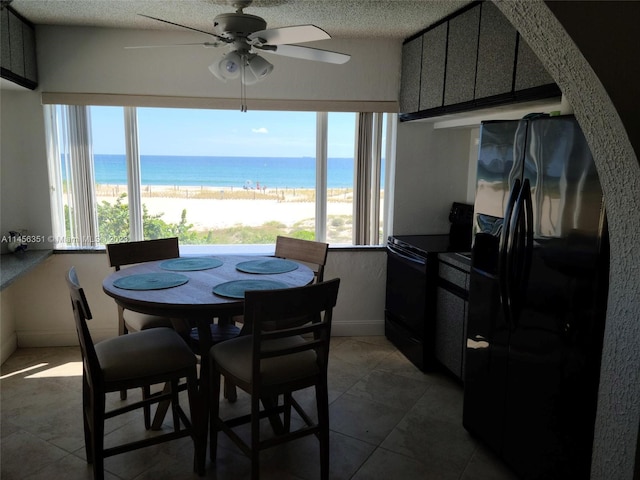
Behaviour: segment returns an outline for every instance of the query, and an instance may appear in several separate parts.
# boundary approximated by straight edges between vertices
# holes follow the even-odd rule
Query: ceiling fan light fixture
[[[242,60],[241,56],[235,51],[227,53],[219,60],[210,65],[209,69],[215,77],[224,82],[228,80],[237,79],[240,75],[240,67]]]
[[[248,58],[246,71],[245,72],[245,83],[250,84],[247,80],[255,78],[255,80],[251,83],[254,83],[261,80],[268,75],[273,71],[273,65],[262,57],[256,54],[254,54]]]

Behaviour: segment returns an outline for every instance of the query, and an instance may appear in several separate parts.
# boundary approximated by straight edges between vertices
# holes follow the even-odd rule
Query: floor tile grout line
[[[375,372],[383,373],[389,376],[390,382],[395,377],[422,382],[420,378],[415,376],[412,365],[405,361],[395,350],[388,352],[384,355],[380,355],[381,349],[389,348],[387,344],[376,341],[369,343],[353,339],[352,341],[361,344],[363,363],[344,362],[356,368],[353,370],[364,373],[355,376],[355,380],[346,388],[331,390],[335,396],[330,405],[333,405],[347,394],[354,396],[350,391],[363,379]],[[434,376],[433,380],[423,382],[424,388],[421,395],[408,405],[402,408],[402,415],[382,440],[372,442],[331,428],[332,435],[339,435],[348,442],[358,442],[362,447],[361,455],[351,458],[349,479],[358,478],[365,474],[369,476],[372,472],[372,459],[377,455],[385,455],[384,452],[399,456],[399,463],[403,462],[402,458],[420,463],[420,459],[414,457],[414,452],[401,452],[387,448],[393,444],[382,447],[389,437],[407,417],[430,389],[435,388],[442,382],[442,386],[446,387],[444,379],[439,376]],[[49,448],[61,450],[64,454],[60,459],[49,461],[38,470],[53,468],[63,459],[75,458],[85,462],[84,453],[84,445],[74,450],[60,446],[47,439],[51,437],[48,431],[37,428],[32,419],[26,419],[21,422],[26,428],[22,426],[19,419],[17,424],[13,421],[9,435],[1,437],[3,444],[11,434],[21,432],[39,439],[47,444]],[[61,349],[53,348],[42,350],[43,355],[39,356],[40,350],[30,349],[21,357],[14,362],[6,362],[3,366],[3,372],[7,368],[15,369],[26,367],[40,360],[48,361],[52,367],[77,359],[71,357],[73,352],[79,352],[79,347],[62,347]],[[494,462],[490,459],[485,459],[485,455],[478,455],[482,450],[475,441],[474,446],[467,459],[462,461],[460,465],[464,465],[460,473],[455,472],[457,480],[464,480],[472,473],[476,473],[476,467],[474,462],[485,465],[487,461]],[[298,471],[298,475],[290,469],[285,467],[291,478],[315,478],[315,471],[302,470]],[[24,378],[15,380],[7,379],[2,381],[3,390],[8,383],[10,388],[21,389],[26,382]],[[117,475],[112,471],[108,472],[115,478],[126,480],[135,480],[135,476],[145,477],[148,473],[147,464],[143,464],[145,468],[144,473],[136,473],[131,477],[122,477]],[[20,414],[21,407],[17,398],[22,395],[18,392],[9,399],[15,403],[10,407],[15,409],[16,415]],[[0,406],[3,422],[12,422],[4,415],[7,404],[4,394]],[[205,478],[216,478],[216,470],[209,468]],[[175,450],[175,458],[180,460],[183,455],[183,447],[179,453]],[[379,354],[377,362],[366,361]],[[48,408],[58,408],[64,405],[52,404]],[[385,407],[384,403],[371,399],[376,404]],[[500,470],[500,463],[495,463],[496,472]],[[61,398],[66,400],[64,395],[51,398]],[[373,460],[375,466],[380,458]],[[29,393],[34,390],[29,388],[25,391]],[[43,383],[49,388],[50,383]],[[429,475],[429,471],[425,470],[425,474]],[[233,457],[229,460],[233,464]],[[341,343],[349,341],[344,339]],[[486,471],[482,474],[487,475]]]

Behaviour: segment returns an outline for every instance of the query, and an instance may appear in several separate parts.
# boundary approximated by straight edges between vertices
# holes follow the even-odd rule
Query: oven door
[[[427,300],[426,296],[427,288],[427,258],[412,253],[393,245],[387,245],[387,278],[385,308],[387,318],[397,324],[404,329],[419,341],[424,340],[426,317]]]

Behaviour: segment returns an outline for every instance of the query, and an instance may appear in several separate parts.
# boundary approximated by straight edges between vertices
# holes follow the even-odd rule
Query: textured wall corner
[[[497,0],[496,4],[518,30],[555,80],[572,106],[588,141],[595,158],[606,200],[611,241],[611,263],[609,296],[592,467],[592,479],[633,479],[635,466],[640,411],[640,292],[638,287],[640,276],[640,258],[637,254],[640,233],[640,167],[624,126],[599,78],[564,28],[542,0],[519,2]],[[615,39],[616,31],[608,32],[608,40]],[[637,62],[637,58],[630,58],[629,62]]]

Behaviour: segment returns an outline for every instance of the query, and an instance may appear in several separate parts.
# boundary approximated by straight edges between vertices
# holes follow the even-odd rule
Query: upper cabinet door
[[[33,90],[37,87],[37,75],[35,33],[34,27],[8,6],[3,6],[0,10],[0,65],[2,69],[0,76],[17,84]]]
[[[483,2],[481,8],[480,31],[478,49],[477,72],[475,88],[475,98],[479,99],[501,94],[510,93],[513,89],[513,71],[516,51],[517,31],[492,2]]]
[[[422,35],[403,44],[402,51],[402,64],[401,79],[400,102],[400,112],[405,113],[417,112],[419,109],[420,83],[422,50]]]
[[[515,84],[515,90],[517,91],[526,89],[555,83],[553,79],[543,66],[538,58],[530,48],[524,39],[520,35],[518,45],[518,54],[516,67]]]
[[[420,101],[420,110],[424,110],[443,106],[445,70],[447,50],[447,34],[448,26],[446,22],[426,32],[423,36],[422,67],[421,78]]]
[[[487,1],[478,2],[474,1],[453,14],[428,28],[403,44],[400,101],[400,121],[414,120],[506,104],[560,96],[561,92],[553,80],[516,30],[493,2]]]
[[[444,100],[444,105],[450,105],[474,100],[475,77],[478,46],[478,37],[480,14],[480,8],[476,7],[468,10],[449,21],[448,43]]]
[[[24,75],[26,79],[37,84],[37,77],[36,48],[35,31],[30,27],[24,24],[22,25],[24,58]]]

